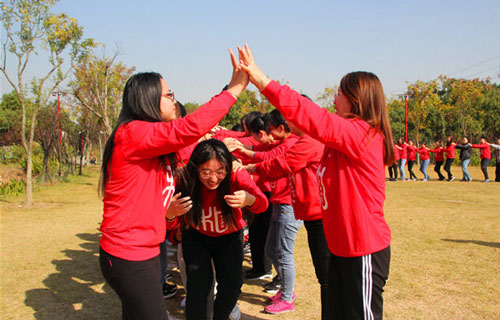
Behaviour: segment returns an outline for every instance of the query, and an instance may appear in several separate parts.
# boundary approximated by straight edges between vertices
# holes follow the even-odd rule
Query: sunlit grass
[[[479,183],[482,174],[478,168],[470,168],[474,182],[387,182],[386,217],[393,234],[390,277],[385,292],[385,318],[390,319],[500,319],[500,209],[499,205],[500,183]],[[121,309],[118,299],[110,287],[104,284],[98,265],[98,229],[102,214],[102,204],[96,193],[98,168],[85,169],[83,176],[72,178],[71,182],[42,188],[34,194],[35,206],[29,209],[22,207],[23,196],[0,200],[1,224],[1,294],[0,319],[121,319]],[[242,319],[319,319],[320,306],[319,289],[314,273],[307,244],[305,228],[299,232],[295,251],[297,272],[295,312],[274,316],[262,313],[267,294],[262,291],[263,280],[245,284],[239,304],[244,315]],[[182,316],[179,305],[184,294],[177,274],[174,270],[174,279],[179,283],[179,294],[166,302],[170,312],[178,317]],[[461,170],[456,166],[453,171],[457,173]]]

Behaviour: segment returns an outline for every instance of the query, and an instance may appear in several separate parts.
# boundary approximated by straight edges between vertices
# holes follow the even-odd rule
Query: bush
[[[0,196],[4,196],[13,195],[15,196],[23,193],[25,189],[25,183],[23,180],[17,179],[13,179],[13,180],[5,182],[1,184],[0,185]]]
[[[12,163],[21,163],[25,153],[23,147],[19,145],[14,145],[10,146],[4,146],[0,147],[0,162],[5,164]]]

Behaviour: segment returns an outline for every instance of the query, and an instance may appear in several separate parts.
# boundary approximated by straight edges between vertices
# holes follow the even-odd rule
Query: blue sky
[[[326,88],[337,85],[344,74],[351,71],[364,70],[373,72],[379,76],[389,97],[405,91],[407,81],[436,79],[440,74],[469,78],[490,76],[493,82],[500,82],[500,1],[481,1],[321,1],[317,0],[301,1],[192,1],[64,0],[57,3],[53,10],[75,17],[84,28],[85,35],[105,44],[107,53],[111,54],[118,43],[122,52],[118,59],[128,66],[136,66],[138,71],[156,71],[162,74],[180,101],[204,103],[217,93],[230,79],[231,67],[227,48],[249,43],[257,63],[271,78],[288,82],[291,87],[314,98]],[[36,73],[47,69],[43,58],[33,61],[26,80]],[[2,93],[10,91],[10,87],[2,76]]]

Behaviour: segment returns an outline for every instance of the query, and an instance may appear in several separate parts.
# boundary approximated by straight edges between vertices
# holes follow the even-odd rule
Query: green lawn
[[[500,319],[500,183],[480,183],[480,168],[470,168],[474,182],[387,182],[386,216],[393,233],[391,268],[385,295],[385,318],[390,319]],[[34,195],[36,203],[33,208],[25,209],[20,204],[24,197],[0,199],[1,227],[1,294],[0,319],[121,319],[119,301],[110,287],[104,284],[98,265],[99,225],[102,213],[102,204],[96,193],[98,168],[85,169],[83,176],[74,178],[71,182],[43,188]],[[263,282],[245,284],[239,304],[245,319],[319,319],[319,287],[315,278],[307,245],[305,229],[301,229],[296,246],[296,261],[297,271],[295,312],[274,316],[262,313],[266,295],[260,286]],[[178,295],[167,302],[168,310],[178,318],[182,318],[182,310],[178,307],[184,293],[180,287]],[[174,279],[179,281],[178,271],[173,270]],[[457,173],[461,170],[454,166],[453,171]]]

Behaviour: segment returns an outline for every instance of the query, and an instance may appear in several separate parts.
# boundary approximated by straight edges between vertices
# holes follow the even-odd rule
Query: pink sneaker
[[[281,298],[281,290],[279,290],[278,293],[273,296],[267,298],[267,302],[271,304],[275,302],[276,301]],[[295,292],[293,292],[292,297],[292,301],[293,303],[296,299],[296,296]]]
[[[293,311],[294,311],[294,302],[288,302],[280,298],[279,298],[270,305],[264,308],[267,313],[275,314],[279,314],[284,312]]]

